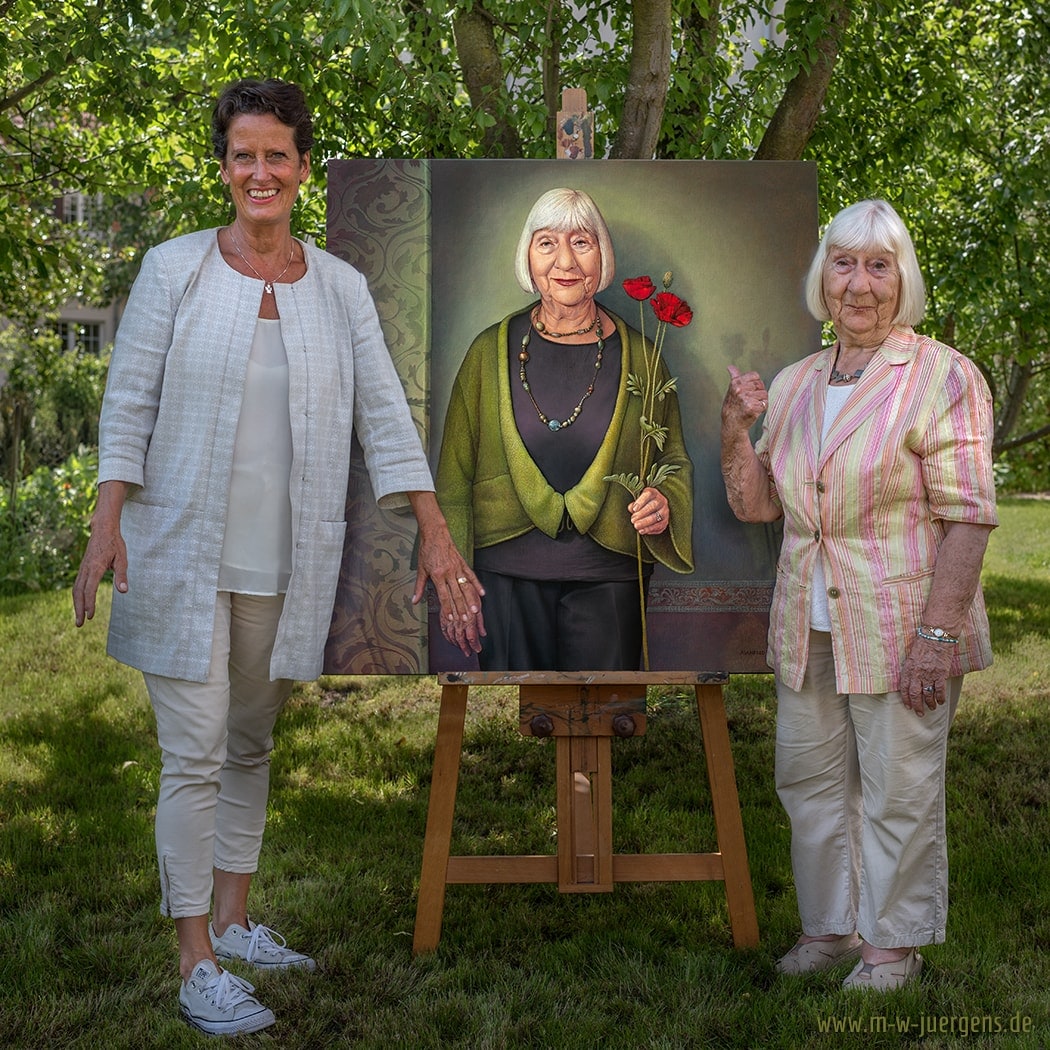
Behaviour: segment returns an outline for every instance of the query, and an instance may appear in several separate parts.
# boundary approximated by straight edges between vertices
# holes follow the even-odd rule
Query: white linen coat
[[[263,282],[237,273],[221,258],[215,228],[176,238],[147,251],[118,329],[101,415],[99,481],[119,480],[131,484],[120,522],[128,551],[128,592],[114,592],[108,643],[110,656],[151,674],[203,682],[210,662],[212,631],[236,429]],[[348,263],[306,244],[307,273],[298,282],[274,286],[288,360],[291,431],[292,572],[270,666],[270,678],[312,679],[320,675],[341,563],[352,429],[356,428],[375,496],[384,508],[406,503],[403,492],[434,489],[430,471],[364,277]]]

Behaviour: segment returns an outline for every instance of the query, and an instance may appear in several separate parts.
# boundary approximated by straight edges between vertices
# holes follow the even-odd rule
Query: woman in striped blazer
[[[990,665],[991,647],[979,576],[988,536],[997,523],[991,452],[992,414],[990,393],[978,368],[958,351],[914,331],[925,310],[924,286],[911,239],[900,217],[886,201],[868,199],[845,209],[830,222],[807,275],[806,296],[811,313],[834,327],[835,342],[778,373],[767,390],[759,374],[730,368],[731,380],[722,411],[722,457],[727,496],[738,519],[755,522],[783,519],[784,535],[770,617],[768,656],[777,684],[776,785],[792,825],[792,860],[803,933],[776,967],[786,975],[821,970],[856,959],[844,986],[885,991],[917,978],[923,963],[917,947],[945,940],[947,900],[944,780],[947,736],[966,672]],[[765,413],[760,437],[753,448],[748,429]]]

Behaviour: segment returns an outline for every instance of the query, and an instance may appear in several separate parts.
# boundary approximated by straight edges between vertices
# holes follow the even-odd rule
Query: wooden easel
[[[556,882],[561,892],[609,892],[616,882],[717,880],[724,883],[734,944],[738,948],[757,946],[758,930],[722,690],[727,674],[612,672],[458,672],[439,675],[442,691],[412,953],[434,951],[440,938],[446,886],[452,884]],[[521,732],[556,738],[557,824],[557,856],[450,856],[450,848],[468,692],[470,685],[518,685]],[[647,684],[686,684],[694,686],[706,760],[719,851],[711,853],[617,855],[612,850],[611,737],[639,735],[645,731],[645,701]]]

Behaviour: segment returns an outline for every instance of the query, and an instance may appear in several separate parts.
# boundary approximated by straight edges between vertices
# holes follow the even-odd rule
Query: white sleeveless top
[[[291,504],[289,491],[292,454],[287,357],[279,320],[258,318],[249,360],[235,440],[227,519],[219,573],[219,589],[257,595],[274,595],[286,592],[291,570]]]

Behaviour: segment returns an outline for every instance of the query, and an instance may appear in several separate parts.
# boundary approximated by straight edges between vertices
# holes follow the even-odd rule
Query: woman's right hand
[[[782,509],[772,490],[769,476],[754,450],[749,435],[750,428],[767,408],[768,392],[758,372],[743,373],[729,364],[730,384],[724,399],[721,414],[721,468],[728,501],[737,519],[747,522],[769,522],[777,520],[782,514]]]
[[[124,482],[111,481],[100,483],[97,507],[91,521],[91,534],[73,588],[73,601],[76,627],[80,627],[94,616],[98,585],[107,571],[113,570],[114,587],[122,593],[127,592],[127,551],[120,529],[120,518],[127,487]]]
[[[756,371],[741,373],[734,365],[727,365],[731,377],[730,384],[724,399],[721,413],[723,428],[734,430],[748,430],[767,408],[768,400],[768,393],[761,377]]]

